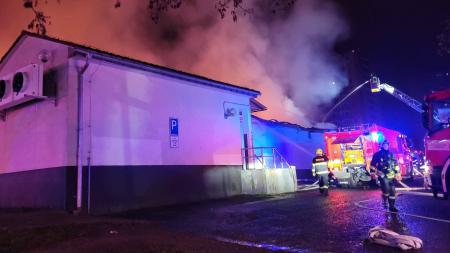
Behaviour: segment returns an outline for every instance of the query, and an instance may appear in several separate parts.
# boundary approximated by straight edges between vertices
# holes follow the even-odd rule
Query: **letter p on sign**
[[[170,118],[170,135],[173,136],[178,136],[179,132],[179,130],[178,119],[176,118]]]
[[[179,130],[179,123],[177,118],[170,118],[169,121],[170,139],[170,147],[173,148],[178,148],[179,146],[179,136],[178,138]]]

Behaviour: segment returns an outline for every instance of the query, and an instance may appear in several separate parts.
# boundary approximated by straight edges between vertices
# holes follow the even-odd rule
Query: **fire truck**
[[[446,90],[435,92],[425,97],[423,117],[423,125],[428,131],[427,135],[425,138],[425,154],[427,162],[427,165],[430,169],[429,173],[431,184],[431,188],[436,198],[438,193],[443,192],[444,198],[448,198],[450,187],[450,89],[446,89]]]
[[[379,143],[385,140],[390,141],[390,149],[395,156],[398,162],[402,176],[410,176],[413,170],[411,154],[408,144],[407,137],[401,133],[378,125],[362,125],[355,127],[339,128],[335,131],[324,133],[326,152],[330,161],[331,171],[337,179],[340,185],[347,185],[350,187],[355,187],[361,185],[362,183],[371,181],[369,173],[370,163],[374,154],[381,148]]]
[[[434,92],[425,97],[424,103],[415,100],[387,83],[381,83],[378,77],[372,76],[370,80],[371,92],[378,92],[383,90],[405,103],[422,114],[423,124],[428,131],[424,141],[425,143],[425,154],[429,171],[426,175],[431,179],[426,181],[432,182],[430,186],[436,198],[439,193],[443,193],[444,197],[448,199],[450,187],[450,88],[440,91]]]

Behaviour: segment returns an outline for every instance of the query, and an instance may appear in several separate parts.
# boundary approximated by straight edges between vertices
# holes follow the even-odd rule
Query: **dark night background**
[[[444,30],[444,22],[450,18],[450,1],[385,1],[369,0],[365,1],[351,0],[337,0],[344,14],[348,19],[351,31],[350,38],[336,46],[336,51],[346,57],[350,86],[334,101],[339,101],[346,93],[367,79],[371,72],[379,76],[382,82],[387,82],[415,99],[421,101],[425,95],[433,91],[450,87],[450,55],[438,55],[437,35]],[[425,132],[421,123],[421,115],[405,104],[385,92],[370,94],[370,89],[366,87],[357,92],[339,107],[330,119],[337,123],[348,125],[363,123],[374,123],[397,130],[411,137],[416,147],[422,149]],[[353,115],[345,118],[344,115]]]

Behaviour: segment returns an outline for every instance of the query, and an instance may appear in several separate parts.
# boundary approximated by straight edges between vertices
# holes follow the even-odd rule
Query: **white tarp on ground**
[[[413,236],[401,235],[393,231],[387,229],[381,226],[377,226],[369,230],[369,240],[370,242],[386,246],[394,247],[399,248],[403,250],[416,249],[422,248],[423,244],[421,239]]]

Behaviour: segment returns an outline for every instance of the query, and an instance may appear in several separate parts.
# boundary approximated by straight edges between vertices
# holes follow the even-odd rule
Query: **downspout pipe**
[[[84,66],[77,67],[77,145],[76,156],[77,178],[76,206],[77,212],[81,212],[82,206],[83,182],[83,141],[84,137],[83,132],[83,101],[84,73],[86,72],[90,64],[91,54],[86,54]]]

